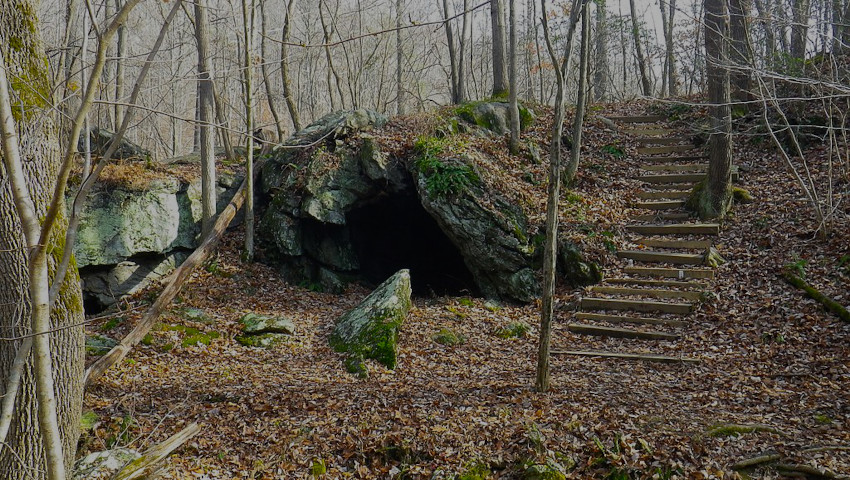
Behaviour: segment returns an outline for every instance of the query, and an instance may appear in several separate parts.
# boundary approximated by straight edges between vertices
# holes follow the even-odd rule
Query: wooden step
[[[576,312],[575,319],[605,322],[616,324],[622,324],[659,325],[663,325],[675,327],[680,327],[686,324],[680,320],[658,318],[646,317],[635,317],[620,315],[614,315],[583,312]]]
[[[691,192],[695,185],[694,181],[687,183],[672,183],[648,184],[644,187],[648,190],[645,191],[686,191]]]
[[[595,286],[590,288],[591,292],[612,295],[623,295],[638,296],[669,299],[682,299],[690,301],[700,301],[703,293],[694,291],[683,291],[663,289],[632,288],[628,287]]]
[[[668,191],[653,191],[649,192],[645,191],[639,192],[637,193],[637,197],[641,199],[663,199],[667,198],[672,199],[686,199],[691,195],[691,191],[684,190],[670,190]]]
[[[674,145],[678,144],[689,143],[690,139],[682,137],[640,137],[633,140],[637,143],[641,145]]]
[[[659,184],[697,183],[706,179],[706,173],[669,173],[667,174],[655,174],[641,175],[635,178],[646,183]],[[732,182],[737,182],[739,179],[739,174],[736,169],[731,172]]]
[[[639,208],[651,210],[664,210],[680,208],[684,205],[684,201],[678,200],[670,200],[666,201],[644,202],[638,202],[635,204],[635,208]]]
[[[673,133],[676,131],[672,130],[663,128],[624,128],[623,131],[624,133],[635,136],[657,136],[668,135]]]
[[[648,247],[661,248],[693,249],[704,250],[710,248],[714,243],[710,240],[675,240],[665,239],[641,238],[634,242]]]
[[[657,155],[678,153],[691,151],[696,148],[694,145],[690,144],[684,145],[663,146],[653,147],[638,147],[636,152],[640,155]]]
[[[665,268],[641,267],[630,266],[624,267],[623,271],[628,274],[655,277],[687,279],[714,279],[714,271],[709,269],[687,269]]]
[[[617,338],[643,339],[648,340],[675,340],[679,338],[679,335],[669,333],[653,331],[641,331],[623,328],[607,327],[583,324],[571,323],[567,325],[568,331],[579,334]]]
[[[684,213],[660,213],[637,215],[630,217],[632,220],[636,221],[655,222],[667,220],[668,221],[681,221],[689,219],[692,216],[688,213],[682,212]]]
[[[667,117],[663,116],[655,115],[637,115],[633,116],[611,116],[606,118],[616,122],[627,123],[649,123],[662,122],[667,120]]]
[[[618,299],[596,298],[582,298],[580,302],[580,308],[584,310],[628,310],[640,312],[654,312],[678,314],[688,314],[694,309],[694,305],[689,303],[672,303],[649,300],[630,300]]]
[[[693,282],[670,280],[642,279],[640,278],[606,278],[603,283],[622,285],[640,285],[652,287],[669,287],[682,288],[705,289],[706,285],[699,282]]]
[[[643,170],[654,172],[696,172],[705,173],[708,169],[708,164],[692,164],[673,164],[651,165],[641,166]],[[733,176],[739,172],[737,166],[732,166]]]
[[[618,353],[595,351],[572,351],[552,350],[550,353],[554,355],[567,355],[605,358],[663,363],[698,363],[699,359],[684,357],[674,357],[661,355],[645,354]]]
[[[697,254],[636,250],[617,251],[617,257],[622,258],[645,262],[652,262],[669,263],[683,265],[701,265],[705,264],[705,257],[701,254]]]
[[[689,163],[704,161],[708,161],[708,157],[704,155],[656,155],[658,156],[644,157],[639,157],[642,162],[666,164]]]
[[[630,225],[625,227],[628,231],[646,235],[683,234],[704,235],[719,235],[719,224],[701,223],[696,224],[684,224]]]

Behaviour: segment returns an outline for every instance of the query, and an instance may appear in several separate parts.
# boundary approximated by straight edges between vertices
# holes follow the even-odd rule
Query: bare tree
[[[674,42],[673,38],[674,22],[676,7],[675,0],[660,0],[660,4],[662,24],[665,40],[665,73],[669,95],[674,96],[678,96],[678,78],[676,66],[676,61],[674,53]]]
[[[295,131],[301,130],[302,126],[297,105],[296,104],[289,71],[289,53],[288,45],[290,37],[292,24],[292,16],[295,8],[296,0],[286,0],[286,9],[281,40],[281,54],[280,58],[281,74],[281,78],[283,85],[283,93],[293,126]]]
[[[554,117],[549,153],[550,161],[548,178],[549,184],[548,189],[546,223],[546,235],[544,249],[542,309],[535,389],[541,392],[547,391],[550,386],[550,373],[549,369],[551,334],[551,324],[554,314],[554,297],[558,233],[558,219],[561,171],[561,140],[565,111],[566,73],[569,69],[573,37],[582,7],[588,0],[573,0],[566,37],[565,49],[560,61],[553,47],[547,17],[544,13],[542,17],[544,37],[548,53],[553,65],[559,66],[555,69],[557,90]],[[546,0],[541,0],[541,12],[546,12]]]
[[[260,52],[261,72],[266,92],[268,106],[274,120],[276,131],[279,141],[283,141],[285,136],[282,122],[275,103],[273,90],[268,69],[266,40],[267,34],[267,16],[265,7],[266,1],[259,1],[261,23],[260,44]]]
[[[450,18],[451,16],[448,5],[448,0],[442,0],[442,5],[444,21],[444,27],[446,34],[450,65],[450,86],[452,103],[456,104],[460,102],[459,86],[458,81],[458,60],[454,38],[453,27]]]
[[[254,159],[253,76],[253,46],[255,6],[253,0],[242,0],[243,26],[244,39],[243,45],[244,68],[243,73],[244,81],[246,137],[246,171],[245,175],[246,187],[246,194],[244,215],[245,233],[243,259],[248,262],[254,262],[254,186],[253,181]]]
[[[632,31],[638,68],[640,76],[643,96],[650,96],[652,93],[652,86],[647,71],[647,60],[643,49],[640,28],[640,24],[638,21],[636,8],[634,0],[629,0],[632,25]]]
[[[216,205],[215,133],[213,129],[213,123],[215,108],[214,92],[211,68],[209,64],[209,41],[208,37],[209,25],[206,0],[194,0],[194,19],[195,37],[198,56],[198,111],[201,173],[202,199],[202,229],[203,235],[207,234],[215,223]]]
[[[405,113],[404,98],[404,93],[402,69],[403,55],[401,25],[402,27],[402,0],[396,0],[395,8],[396,16],[396,20],[395,24],[396,28],[396,115],[402,115]]]
[[[582,28],[579,63],[579,70],[578,74],[579,78],[578,91],[572,135],[572,148],[570,154],[570,158],[564,170],[563,174],[564,178],[563,183],[568,187],[572,185],[575,180],[581,156],[582,133],[587,100],[587,95],[590,48],[590,24],[587,10],[588,2],[581,7],[585,10],[581,13],[582,24]]]
[[[608,33],[607,10],[606,0],[598,0],[596,3],[596,47],[595,64],[593,88],[594,99],[597,101],[605,101],[608,99],[609,65]]]
[[[510,151],[514,154],[519,153],[520,119],[518,104],[517,60],[517,24],[515,2],[514,0],[509,0],[509,16],[510,34],[509,38],[510,50],[510,80],[509,104],[510,116]]]

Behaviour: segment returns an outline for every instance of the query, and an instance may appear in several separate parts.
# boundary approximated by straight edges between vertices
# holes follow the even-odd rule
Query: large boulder
[[[474,101],[458,106],[455,112],[459,118],[471,124],[488,130],[498,135],[502,135],[510,131],[510,106],[508,102],[498,101]],[[520,119],[520,128],[524,130],[534,121],[534,112],[520,103],[519,107]]]
[[[346,364],[350,372],[362,375],[368,374],[363,359],[373,359],[391,369],[395,369],[397,362],[397,340],[399,328],[406,319],[411,306],[411,287],[409,270],[401,270],[384,282],[357,306],[338,319],[329,340],[330,345],[337,351],[346,354]]]

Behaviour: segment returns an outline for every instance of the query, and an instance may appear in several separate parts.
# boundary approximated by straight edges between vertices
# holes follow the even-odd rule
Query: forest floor
[[[700,359],[697,364],[653,364],[561,356],[552,357],[552,390],[544,394],[534,392],[539,304],[494,306],[472,297],[415,298],[415,307],[399,335],[399,366],[393,371],[372,363],[368,380],[348,374],[326,341],[336,318],[363,299],[370,290],[356,285],[340,296],[288,285],[273,268],[261,263],[246,265],[239,261],[241,231],[227,234],[216,258],[197,274],[160,322],[221,334],[207,345],[181,346],[181,328],[161,328],[86,392],[85,407],[100,420],[81,440],[80,454],[124,445],[143,450],[196,421],[203,430],[172,457],[165,478],[260,479],[309,478],[324,471],[324,478],[446,478],[488,469],[493,478],[519,478],[523,465],[553,460],[571,468],[567,478],[739,478],[731,464],[767,452],[777,452],[791,462],[850,476],[850,327],[778,276],[787,263],[800,266],[810,282],[844,305],[850,304],[850,228],[846,204],[842,222],[827,237],[814,236],[817,226],[796,182],[772,149],[744,134],[736,136],[735,162],[742,167],[741,185],[755,197],[755,203],[739,205],[724,223],[717,248],[729,262],[719,267],[712,288],[717,295],[689,317],[681,339],[673,342],[588,338],[566,331],[582,289],[558,288],[552,348],[563,350],[641,350]],[[619,261],[610,251],[626,243],[623,227],[640,184],[632,179],[640,166],[629,140],[590,118],[579,183],[561,202],[564,226],[593,259],[607,266]],[[247,311],[290,316],[299,329],[291,340],[271,350],[243,347],[232,338],[239,333],[239,318]],[[545,165],[506,155],[505,139],[482,139],[520,178],[538,179],[515,187],[541,221],[545,199]],[[143,312],[154,291],[134,298],[120,320],[102,319],[88,324],[88,330],[120,338]],[[595,106],[590,110],[606,114],[645,113],[646,103]],[[450,347],[435,342],[432,337],[444,327],[463,335],[465,343]],[[496,332],[516,321],[529,326],[526,336],[502,339]],[[530,133],[545,145],[549,116],[544,114]],[[395,120],[386,131],[405,149],[404,125]],[[202,309],[214,324],[187,320],[188,308]],[[749,432],[715,426],[731,424],[765,426]],[[783,478],[772,469],[753,472],[754,478]],[[620,157],[605,145],[615,145],[626,154]]]

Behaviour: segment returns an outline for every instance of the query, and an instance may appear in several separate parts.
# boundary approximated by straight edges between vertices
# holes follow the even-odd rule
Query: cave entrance
[[[403,267],[410,270],[412,287],[414,295],[445,295],[458,296],[467,295],[478,296],[479,292],[472,274],[467,268],[460,252],[440,228],[436,221],[427,213],[415,195],[408,193],[398,193],[391,195],[383,195],[368,204],[349,212],[346,222],[350,230],[352,244],[358,256],[362,276],[370,283],[379,284]]]

